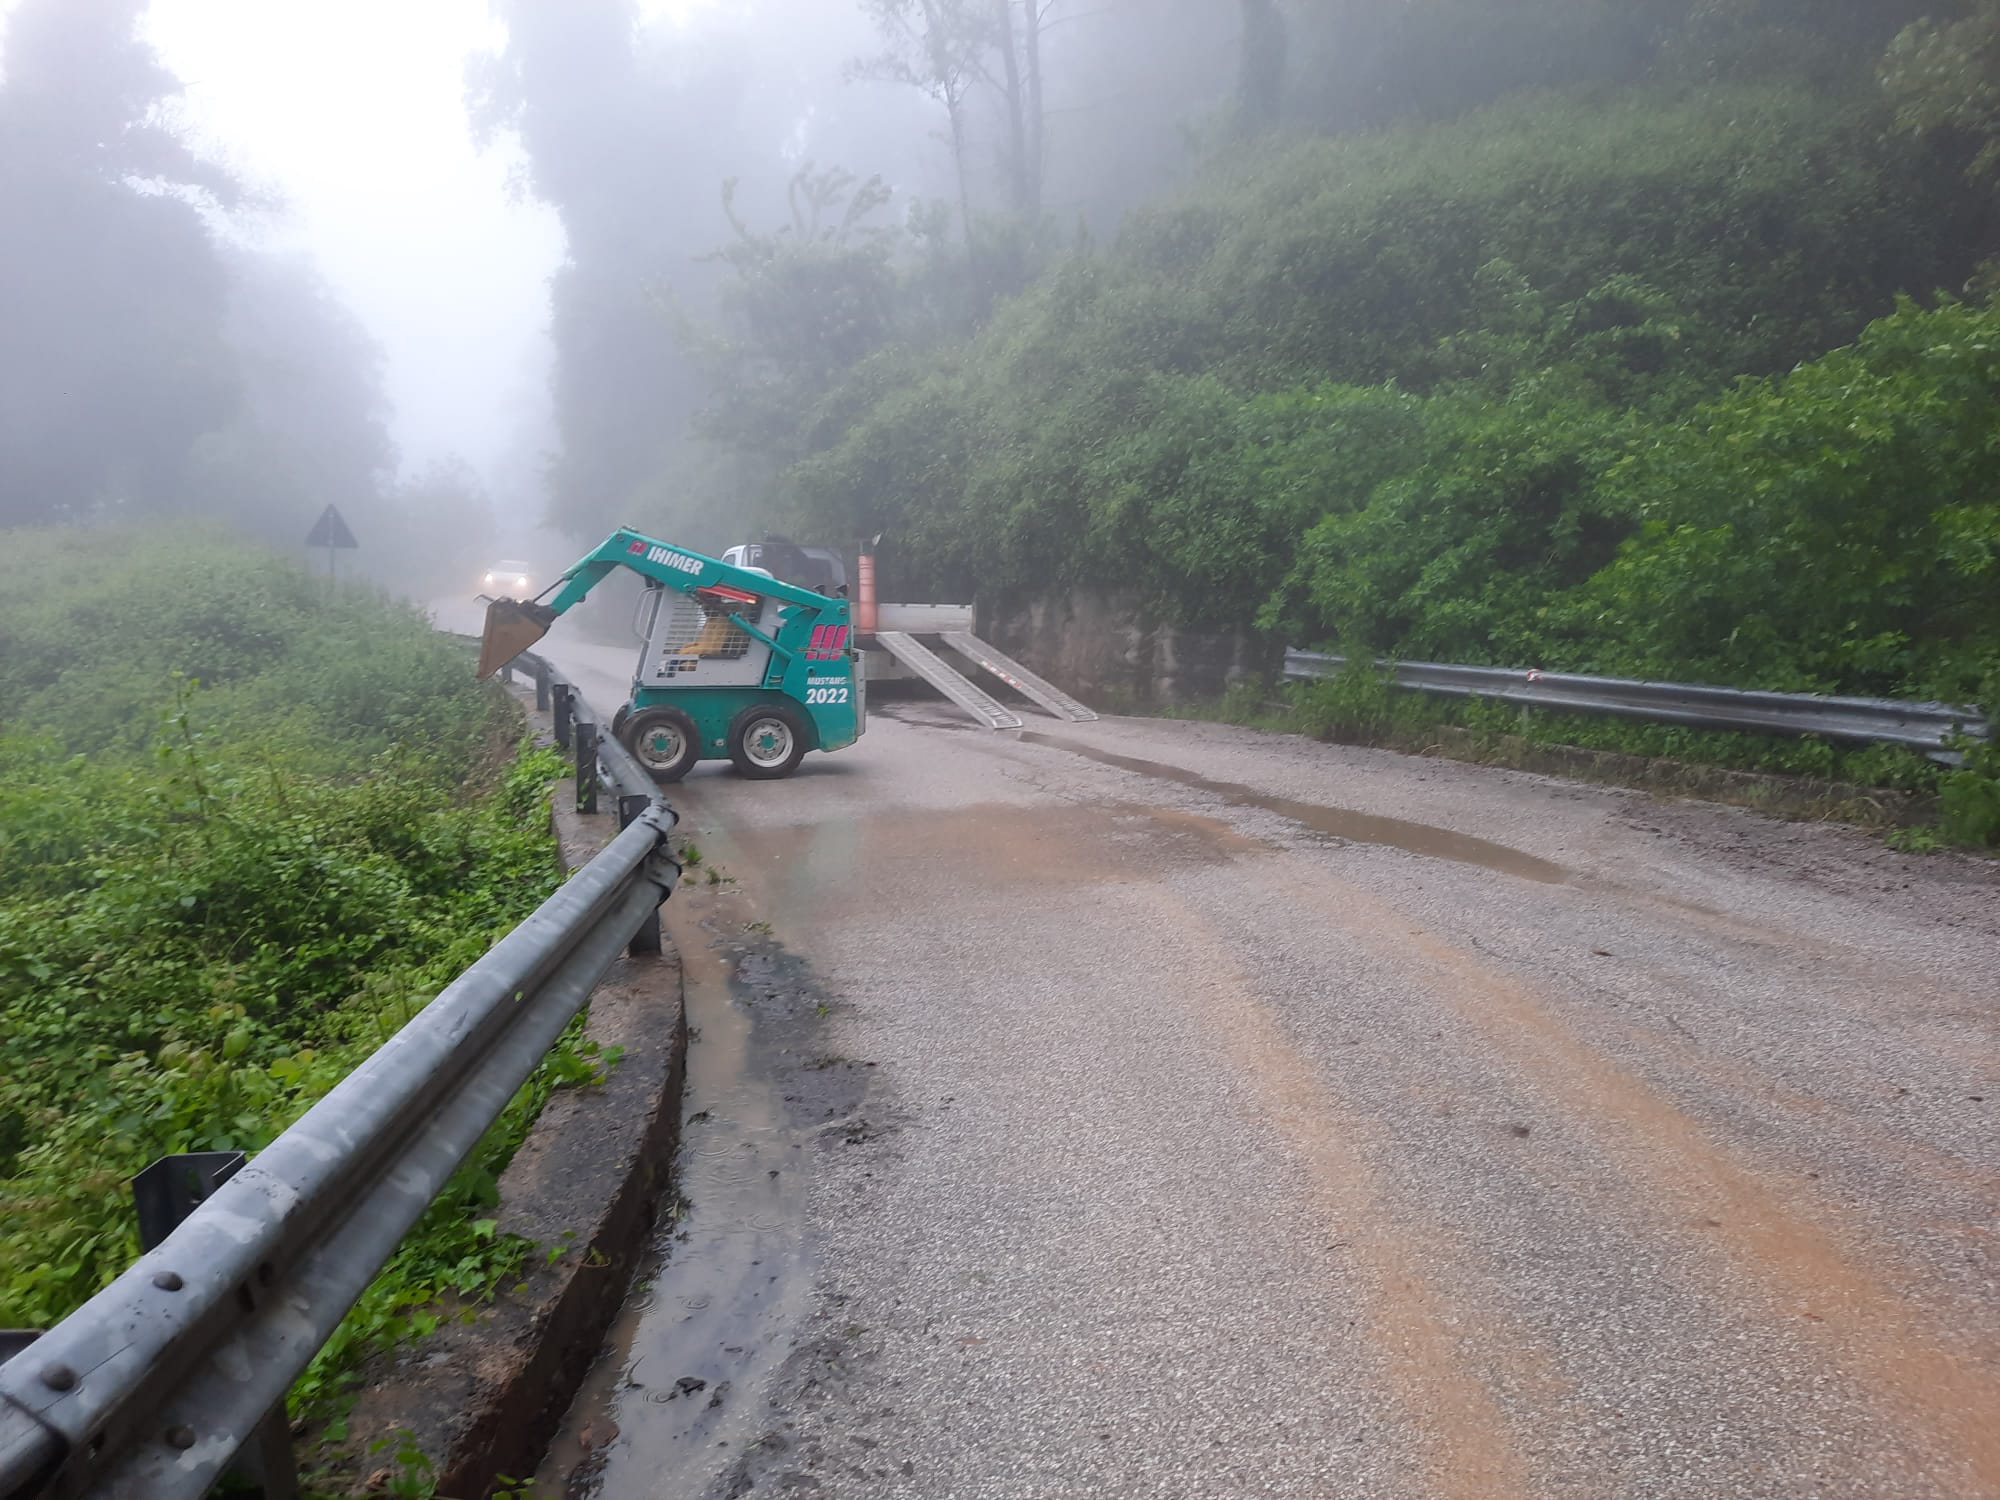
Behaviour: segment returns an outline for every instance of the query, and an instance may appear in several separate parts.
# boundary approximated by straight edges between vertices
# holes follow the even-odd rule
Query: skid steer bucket
[[[489,603],[482,635],[477,674],[480,679],[488,677],[543,638],[556,617],[556,612],[547,606],[503,598]]]

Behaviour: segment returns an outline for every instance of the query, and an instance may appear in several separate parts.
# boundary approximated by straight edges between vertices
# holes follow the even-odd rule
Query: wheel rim
[[[743,738],[744,754],[750,762],[762,769],[772,769],[784,765],[790,757],[793,749],[793,733],[790,726],[780,718],[758,718],[748,726]]]
[[[685,754],[686,739],[674,725],[662,724],[646,728],[636,736],[635,755],[650,770],[667,770],[676,766]]]

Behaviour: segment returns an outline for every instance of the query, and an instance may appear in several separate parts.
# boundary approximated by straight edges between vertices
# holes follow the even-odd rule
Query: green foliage
[[[1752,686],[2000,701],[2000,431],[2000,309],[1942,296],[1977,265],[1983,211],[1962,180],[1965,153],[1904,132],[1866,98],[1742,86],[1517,99],[1450,125],[1236,149],[1181,198],[1134,218],[1113,255],[1070,257],[960,349],[880,354],[822,404],[821,448],[787,477],[795,530],[896,538],[884,589],[911,595],[1033,596],[1094,587],[1180,625],[1348,641],[1369,654],[1633,673]],[[1988,839],[1987,772],[1972,765],[1940,804],[1962,838]],[[1330,708],[1362,725],[1404,710],[1355,698]],[[1781,27],[1772,6],[1725,7],[1755,27]],[[1790,746],[1784,769],[1807,771],[1820,749]],[[1856,15],[1852,43],[1878,23]]]
[[[1541,615],[1549,597],[1585,580],[1610,560],[1629,527],[1597,494],[1597,477],[1629,440],[1632,419],[1597,404],[1522,396],[1497,404],[1440,397],[1423,405],[1423,438],[1407,465],[1345,510],[1328,514],[1303,533],[1287,581],[1267,605],[1261,622],[1293,633],[1350,640],[1370,650],[1437,660],[1506,662],[1533,659],[1540,649]]]
[[[1746,383],[1681,422],[1649,430],[1628,455],[1602,469],[1603,504],[1638,523],[1639,533],[1610,567],[1554,610],[1553,657],[1644,674],[1673,670],[1745,686],[1904,693],[1964,700],[1988,691],[2000,666],[2000,513],[2000,307],[1948,303],[1929,313],[1910,306],[1871,327],[1857,343],[1778,380]]]
[[[1306,5],[1295,7],[1293,81],[1286,113],[1323,129],[1374,128],[1404,120],[1451,118],[1521,89],[1577,83],[1627,83],[1644,76],[1697,81],[1780,77],[1836,87],[1866,72],[1896,29],[1933,7],[1933,0],[1421,0],[1397,5]]]
[[[788,185],[790,221],[774,232],[754,230],[736,213],[736,182],[725,183],[722,203],[735,237],[713,256],[736,274],[722,289],[722,326],[705,332],[688,331],[715,391],[704,425],[710,437],[761,458],[767,464],[787,463],[799,455],[801,414],[811,411],[841,375],[886,343],[890,335],[895,278],[889,263],[896,233],[869,221],[890,199],[879,178],[860,183],[838,168],[819,169],[805,162]]]
[[[1564,399],[1550,404],[1518,396],[1497,406],[1440,396],[1423,405],[1426,438],[1413,465],[1372,490],[1360,507],[1330,514],[1306,531],[1287,581],[1266,607],[1265,624],[1309,637],[1350,640],[1362,654],[1555,667],[1789,690],[1874,693],[1994,706],[2000,697],[2000,364],[2000,307],[1946,303],[1929,312],[1908,304],[1848,346],[1776,380],[1749,381],[1676,421]],[[1992,750],[1983,748],[1938,786],[1944,827],[1963,843],[2000,840]],[[1831,777],[1825,746],[1757,741],[1678,747],[1735,764]],[[1844,774],[1908,779],[1907,757],[1872,762],[1846,757]],[[1367,716],[1337,696],[1322,707],[1351,735]],[[1605,727],[1582,719],[1564,727],[1572,743],[1599,744]],[[1620,725],[1614,748],[1632,750],[1637,730]],[[1641,753],[1679,753],[1659,739]]]
[[[1882,64],[1883,86],[1897,107],[1897,123],[1915,134],[1954,137],[1970,150],[1969,176],[1990,182],[2000,171],[2000,0],[1974,0],[1969,14],[1958,20],[1942,22],[1926,18],[1913,24],[1895,39]]]
[[[558,875],[547,825],[547,784],[563,770],[558,755],[512,748],[514,713],[498,693],[470,685],[465,655],[409,610],[322,583],[244,547],[158,534],[10,533],[0,576],[0,692],[12,707],[0,736],[0,1326],[47,1326],[95,1291],[137,1253],[127,1179],[159,1155],[192,1149],[260,1150],[554,888]],[[601,1062],[573,1034],[527,1087],[408,1240],[298,1389],[312,1410],[328,1411],[359,1352],[436,1326],[444,1299],[477,1299],[517,1272],[527,1247],[495,1235],[491,1212],[497,1175],[551,1087],[590,1080]]]
[[[1423,731],[1436,721],[1434,706],[1395,688],[1390,674],[1371,667],[1368,656],[1350,653],[1350,663],[1333,677],[1303,684],[1287,684],[1286,694],[1298,728],[1316,737],[1368,744],[1420,744]]]
[[[282,559],[232,543],[220,530],[20,530],[8,533],[7,575],[23,582],[0,596],[0,727],[48,726],[71,752],[131,751],[151,738],[159,714],[174,698],[174,673],[203,684],[203,721],[218,733],[292,741],[298,754],[343,766],[403,742],[424,743],[449,756],[473,753],[483,741],[496,701],[466,678],[460,650],[429,630],[418,610],[357,589],[335,589]],[[438,724],[461,737],[447,746],[435,740]]]
[[[1553,574],[1565,580],[1622,534],[1615,523],[1592,529],[1588,496],[1556,494],[1619,425],[1618,409],[1678,413],[1743,371],[1778,371],[1852,337],[1904,287],[1960,283],[1976,261],[1977,222],[1951,165],[1891,135],[1866,101],[1739,87],[1515,100],[1451,125],[1234,149],[1179,198],[1134,216],[1112,255],[1073,254],[960,349],[880,353],[818,405],[810,456],[780,486],[792,528],[840,540],[885,529],[896,538],[885,588],[1043,593],[1083,585],[1131,590],[1181,623],[1236,627],[1256,618],[1304,531],[1354,508],[1386,474],[1447,461],[1458,443],[1489,451],[1507,473],[1472,481],[1493,505],[1526,488],[1580,532]],[[1447,545],[1475,548],[1483,537],[1467,523]],[[1544,429],[1515,439],[1507,429],[1526,418]],[[1277,612],[1296,617],[1302,580]]]
[[[1474,324],[1481,266],[1500,258],[1558,303],[1585,297],[1637,263],[1646,283],[1711,343],[1711,371],[1775,370],[1843,340],[1903,287],[1950,283],[1978,231],[1972,215],[1954,207],[1948,177],[1916,150],[1884,142],[1875,112],[1856,101],[1762,86],[1580,97],[1531,94],[1450,125],[1303,143],[1226,160],[1185,200],[1137,217],[1120,246],[1133,261],[1193,294],[1200,319],[1189,325],[1202,357],[1260,385],[1309,373],[1365,382],[1423,374],[1428,349]]]

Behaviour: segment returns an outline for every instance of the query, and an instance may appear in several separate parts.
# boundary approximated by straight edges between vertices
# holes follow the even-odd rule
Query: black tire
[[[731,724],[727,738],[728,752],[739,773],[748,779],[764,780],[788,777],[795,771],[810,745],[811,729],[803,714],[786,702],[756,704],[740,712]]]
[[[616,735],[656,782],[668,783],[680,781],[700,758],[701,746],[699,731],[691,717],[679,708],[657,706],[635,710],[627,716]]]

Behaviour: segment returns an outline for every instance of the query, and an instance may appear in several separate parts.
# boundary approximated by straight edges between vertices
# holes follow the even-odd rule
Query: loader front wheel
[[[630,713],[618,731],[618,736],[644,769],[658,782],[668,783],[680,781],[700,758],[700,738],[694,720],[682,710],[670,707],[649,707]]]
[[[807,750],[809,730],[802,716],[787,704],[757,704],[740,712],[731,724],[727,741],[729,753],[740,774],[749,779],[779,779],[793,774]]]

